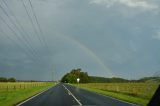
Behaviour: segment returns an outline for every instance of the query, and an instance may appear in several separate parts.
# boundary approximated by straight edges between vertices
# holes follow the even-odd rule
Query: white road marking
[[[129,102],[118,99],[114,98],[110,96],[105,96],[108,97],[115,100],[125,103],[130,104],[134,106],[139,106],[139,105]],[[104,96],[106,95],[102,95]]]
[[[70,90],[68,90],[68,88],[63,85],[63,86],[70,94],[77,102],[78,104],[82,106],[82,103],[72,94]]]
[[[97,93],[97,92],[90,91],[83,88],[75,87],[83,90],[93,93],[94,93],[98,95],[110,98],[114,100],[115,100],[129,104],[133,105],[134,106],[138,106],[140,105],[136,104],[122,100],[109,96]],[[76,86],[74,86],[70,84],[70,86],[74,87]]]
[[[106,95],[100,94],[96,92],[92,92],[92,93],[95,93],[99,95],[113,99],[113,100],[116,100],[124,103],[130,104],[134,106],[139,106],[139,105],[130,102],[125,101],[109,96]],[[88,91],[88,90],[87,90]],[[90,91],[91,92],[91,91]]]
[[[110,98],[114,100],[115,100],[125,103],[130,104],[134,106],[139,106],[139,105],[129,102],[118,99],[113,97],[101,94],[99,94],[99,93],[87,90],[86,91],[92,92],[90,93],[94,93],[98,95]],[[84,88],[83,90],[85,90]]]
[[[52,88],[53,87],[51,87],[47,89],[42,91],[42,92],[39,93],[33,96],[22,102],[16,105],[16,106],[20,106],[26,102],[27,102],[32,99],[39,95]]]

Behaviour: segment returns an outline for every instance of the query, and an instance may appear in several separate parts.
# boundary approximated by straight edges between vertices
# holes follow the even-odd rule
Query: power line
[[[36,55],[39,53],[37,53],[37,50],[34,49],[32,46],[33,43],[32,42],[29,42],[30,41],[32,40],[31,38],[27,32],[23,27],[20,22],[18,21],[17,17],[15,15],[12,10],[10,8],[5,0],[2,0],[2,1],[8,9],[8,10],[15,19],[16,23],[19,25],[24,34],[27,35],[27,38],[25,37],[26,41],[29,42],[31,46],[30,47],[32,48]],[[29,38],[27,39],[27,38]],[[28,40],[29,39],[29,41]]]
[[[49,50],[48,46],[44,37],[44,34],[38,21],[38,19],[36,15],[36,11],[35,13],[31,0],[29,0],[29,1],[31,8],[32,11],[36,21],[37,25],[42,37],[44,43],[48,50]]]
[[[26,6],[23,0],[21,0],[23,6],[30,21],[32,25],[34,31],[38,39],[39,40],[41,45],[43,45],[42,41],[38,33],[33,21],[31,16],[29,15],[29,11],[28,11]]]
[[[29,42],[28,39],[24,36],[18,36],[15,31],[10,27],[10,29],[12,29],[12,32],[13,30],[16,36],[20,41],[23,40],[24,40],[24,43],[23,43],[28,49],[29,47],[30,52],[32,52],[32,54],[36,56],[36,54],[34,50],[30,44],[29,46]],[[13,25],[15,26],[18,31],[22,34],[23,34],[19,28],[12,19],[6,11],[0,3],[0,7],[5,14]],[[3,20],[4,20],[2,17],[0,18]],[[6,20],[5,23],[7,23]],[[7,25],[9,26],[8,23]],[[22,38],[21,39],[21,37],[22,37]],[[31,49],[31,50],[30,51],[30,49]]]
[[[22,40],[20,39],[18,35],[17,37],[17,34],[14,30],[5,20],[6,19],[2,19],[4,18],[0,15],[0,18],[5,25],[6,23],[6,25],[13,33],[17,38],[19,42],[20,41]],[[29,48],[28,51],[29,51],[31,55],[33,55],[34,58],[35,56],[31,50]],[[22,44],[25,44],[26,48],[27,47],[25,43]]]
[[[18,49],[19,48],[30,58],[34,61],[36,61],[30,54],[27,50],[26,52],[26,49],[25,49],[19,45],[16,41],[9,36],[7,36],[9,35],[5,33],[5,30],[4,32],[1,28],[0,31],[0,32],[4,34],[6,38],[7,38],[15,44],[15,47],[16,45]]]

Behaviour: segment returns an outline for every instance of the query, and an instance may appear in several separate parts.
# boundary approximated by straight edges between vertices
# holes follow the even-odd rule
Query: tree
[[[0,82],[7,82],[7,78],[3,77],[0,77]]]
[[[4,77],[0,77],[0,82],[16,82],[16,79],[14,78],[8,78],[8,79]]]
[[[89,81],[89,77],[87,73],[88,72],[81,72],[83,71],[79,68],[77,69],[73,69],[70,71],[71,72],[66,74],[62,77],[61,82],[70,83],[77,83],[77,78],[80,78],[80,83],[88,83]]]
[[[10,78],[9,77],[8,82],[16,82],[16,79],[14,78]]]

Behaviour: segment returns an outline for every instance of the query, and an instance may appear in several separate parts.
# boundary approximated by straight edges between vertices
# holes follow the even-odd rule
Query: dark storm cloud
[[[159,49],[160,41],[160,33],[159,20],[160,16],[159,11],[159,2],[155,0],[153,1],[150,0],[146,1],[142,0],[138,1],[128,0],[55,0],[31,0],[35,12],[40,26],[44,34],[37,34],[35,30],[39,31],[32,9],[28,0],[23,0],[25,4],[33,22],[33,25],[26,12],[21,0],[5,0],[8,5],[13,12],[24,29],[29,34],[23,33],[25,32],[20,33],[13,22],[19,27],[14,16],[10,14],[8,9],[2,0],[0,0],[2,6],[10,15],[12,22],[0,7],[0,15],[6,22],[17,34],[16,36],[7,25],[0,18],[0,76],[12,76],[21,79],[52,80],[51,74],[53,70],[55,74],[55,79],[59,79],[67,72],[74,68],[80,68],[92,75],[97,75],[107,77],[111,76],[107,73],[110,71],[116,76],[128,78],[139,78],[145,76],[150,76],[159,70],[160,57],[159,59],[160,47]]]

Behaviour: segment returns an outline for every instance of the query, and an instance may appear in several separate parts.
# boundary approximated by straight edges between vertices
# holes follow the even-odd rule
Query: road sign
[[[81,78],[77,78],[77,82],[79,83],[80,79]]]

